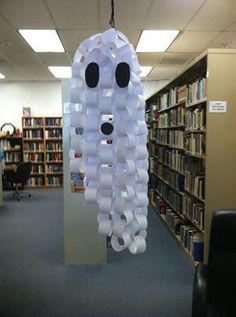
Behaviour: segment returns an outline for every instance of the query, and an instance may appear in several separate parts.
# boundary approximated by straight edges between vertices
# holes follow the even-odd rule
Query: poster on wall
[[[31,115],[31,108],[29,107],[23,107],[22,110],[23,117],[30,117]]]

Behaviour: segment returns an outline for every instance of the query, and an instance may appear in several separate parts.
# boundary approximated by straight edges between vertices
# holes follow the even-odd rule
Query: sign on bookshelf
[[[210,101],[209,104],[209,112],[214,113],[226,113],[227,111],[227,101]]]

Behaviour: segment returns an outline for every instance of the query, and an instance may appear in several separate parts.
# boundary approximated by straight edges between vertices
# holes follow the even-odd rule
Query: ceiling
[[[75,52],[81,41],[95,33],[103,32],[108,26],[110,15],[110,0],[0,0],[0,71],[7,77],[1,81],[51,81],[56,80],[48,70],[47,66],[70,66]],[[236,0],[115,0],[115,16],[116,28],[126,34],[130,41],[135,47],[143,29],[180,30],[180,34],[165,53],[138,53],[140,64],[144,66],[153,66],[153,70],[148,76],[147,80],[160,80],[172,78],[181,67],[208,48],[236,48]],[[18,29],[56,29],[65,49],[65,53],[35,53],[17,32]]]

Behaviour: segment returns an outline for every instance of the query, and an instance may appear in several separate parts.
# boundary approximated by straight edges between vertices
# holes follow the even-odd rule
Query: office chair
[[[208,264],[201,264],[196,267],[195,271],[193,287],[192,317],[231,317],[236,315],[236,210],[218,210],[213,212],[211,226],[209,241],[209,253]]]
[[[15,172],[10,175],[8,181],[12,184],[14,192],[13,195],[18,199],[16,200],[20,200],[23,192],[19,189],[23,189],[24,191],[24,187],[26,183],[30,176],[32,168],[32,163],[30,162],[23,162],[18,165]],[[27,192],[25,192],[23,193],[29,197],[31,197],[31,194]]]

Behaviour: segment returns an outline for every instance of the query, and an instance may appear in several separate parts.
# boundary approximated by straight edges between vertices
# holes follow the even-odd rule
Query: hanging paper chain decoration
[[[114,250],[119,251],[128,248],[132,254],[145,252],[146,247],[147,211],[148,201],[147,192],[148,172],[148,155],[146,146],[147,136],[147,128],[145,122],[145,101],[143,95],[143,90],[140,80],[140,67],[133,47],[122,33],[112,28],[101,34],[97,34],[82,42],[75,54],[72,67],[71,90],[71,135],[70,168],[72,172],[84,171],[86,176],[84,181],[85,187],[85,201],[90,202],[97,202],[99,207],[97,218],[100,233],[111,237],[111,244]],[[75,158],[75,152],[82,152],[82,158]]]

